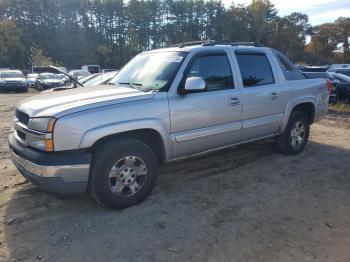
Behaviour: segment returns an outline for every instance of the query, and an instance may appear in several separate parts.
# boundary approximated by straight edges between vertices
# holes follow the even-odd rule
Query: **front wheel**
[[[303,151],[308,141],[310,128],[310,124],[308,118],[305,113],[297,111],[291,113],[289,120],[284,132],[275,139],[275,144],[278,151],[284,154],[288,154],[293,155],[298,154]]]
[[[118,209],[123,209],[129,207],[138,203],[145,199],[151,192],[155,184],[159,171],[157,158],[153,150],[147,144],[135,139],[123,139],[113,141],[100,145],[94,154],[92,166],[90,174],[90,191],[93,197],[101,204],[109,208]]]

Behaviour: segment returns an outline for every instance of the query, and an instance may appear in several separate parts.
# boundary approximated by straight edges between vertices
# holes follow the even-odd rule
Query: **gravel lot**
[[[7,143],[7,135],[11,127],[11,120],[16,104],[22,99],[33,94],[32,90],[30,94],[0,94],[0,261],[209,261],[350,261],[350,117],[333,115],[312,126],[310,142],[304,152],[297,156],[284,156],[275,152],[270,142],[261,142],[237,147],[182,161],[173,162],[165,166],[152,195],[144,202],[134,207],[121,211],[106,210],[96,205],[88,195],[65,201],[56,199],[27,183],[10,162]]]

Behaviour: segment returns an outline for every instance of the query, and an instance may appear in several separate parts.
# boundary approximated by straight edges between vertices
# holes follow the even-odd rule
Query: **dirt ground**
[[[13,112],[17,103],[31,94],[0,94],[0,261],[200,261],[333,261],[350,261],[350,116],[331,116],[312,126],[309,144],[303,153],[297,156],[284,156],[275,152],[270,142],[261,142],[237,147],[183,161],[174,162],[165,166],[152,195],[143,203],[122,211],[112,211],[99,207],[88,195],[65,201],[56,199],[27,183],[10,162],[6,136],[10,130]]]

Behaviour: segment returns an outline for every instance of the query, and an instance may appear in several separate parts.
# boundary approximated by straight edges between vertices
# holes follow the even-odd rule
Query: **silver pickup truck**
[[[99,203],[111,208],[122,209],[140,202],[150,194],[159,172],[159,165],[167,161],[203,152],[262,139],[274,137],[277,150],[285,154],[299,154],[308,142],[310,126],[327,113],[330,88],[330,84],[322,79],[305,79],[299,70],[282,54],[271,48],[233,44],[219,44],[209,42],[195,45],[187,44],[145,52],[136,56],[113,78],[110,85],[78,88],[61,92],[37,95],[24,101],[16,108],[13,131],[8,137],[13,162],[21,173],[34,184],[46,191],[57,195],[90,192]]]

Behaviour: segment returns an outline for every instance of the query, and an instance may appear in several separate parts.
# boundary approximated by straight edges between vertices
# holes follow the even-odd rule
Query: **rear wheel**
[[[153,150],[147,144],[135,139],[124,139],[102,144],[95,153],[90,176],[90,191],[92,195],[98,202],[104,206],[115,209],[121,209],[129,207],[138,203],[145,199],[151,192],[155,184],[159,171],[157,158]]]
[[[350,104],[350,98],[348,95],[346,98],[345,96],[344,103],[346,104]]]
[[[293,155],[298,154],[304,149],[308,141],[309,136],[310,124],[308,118],[305,113],[297,111],[291,113],[289,120],[284,132],[275,139],[276,148],[280,152],[284,154],[289,154]]]

